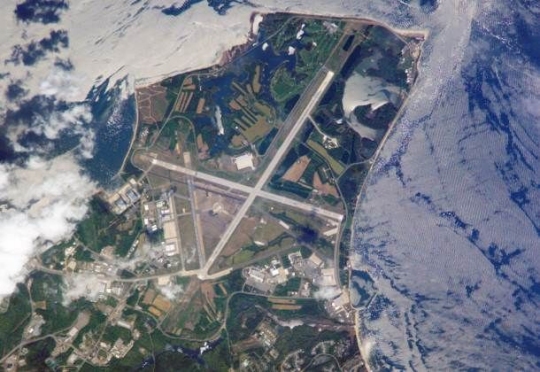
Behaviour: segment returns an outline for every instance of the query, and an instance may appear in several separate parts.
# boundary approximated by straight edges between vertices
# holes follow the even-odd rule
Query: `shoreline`
[[[414,30],[395,28],[383,22],[373,19],[358,17],[291,12],[252,12],[250,16],[250,27],[244,43],[234,45],[224,51],[216,62],[207,66],[183,71],[177,71],[167,74],[150,78],[134,79],[135,108],[136,112],[132,139],[121,166],[116,176],[121,176],[132,151],[140,125],[137,95],[137,90],[180,74],[195,73],[199,71],[211,69],[219,70],[240,57],[259,44],[254,44],[257,34],[253,32],[254,22],[257,16],[265,16],[270,14],[300,16],[306,18],[325,18],[331,20],[336,20],[354,22],[382,27],[401,38],[416,39],[419,53],[415,63],[415,83],[419,77],[419,68],[423,50],[422,46],[431,33],[426,29]],[[393,133],[414,88],[414,83],[412,89],[402,103],[400,108],[395,117],[390,124],[375,153],[370,161],[372,162],[366,178],[359,191],[356,205],[354,211],[358,211],[361,203],[370,173],[390,135]],[[368,355],[364,355],[359,328],[359,309],[352,307],[355,314],[354,329],[358,350],[365,370],[370,371],[368,361]],[[354,236],[354,230],[349,245],[350,250]],[[349,281],[351,276],[351,268],[348,269]],[[355,223],[353,214],[351,223]],[[342,270],[347,268],[338,268]]]
[[[423,50],[422,45],[429,35],[429,31],[427,30],[418,33],[415,31],[400,30],[399,34],[414,35],[420,35],[422,39],[419,44],[419,54],[414,65],[416,74],[413,86],[407,97],[403,101],[396,115],[390,124],[375,153],[370,161],[372,162],[361,188],[359,191],[355,208],[355,212],[359,210],[362,202],[362,197],[365,193],[369,178],[382,150],[388,139],[394,132],[401,117],[407,105],[409,98],[416,87],[416,82],[419,78],[419,68]],[[361,344],[361,338],[359,326],[360,311],[361,310],[353,307],[355,314],[355,330],[358,348],[364,362],[364,367],[367,371],[371,371],[368,361],[368,355],[364,356],[362,352],[363,348]],[[355,236],[354,229],[352,229],[350,246],[352,246]],[[352,268],[349,268],[349,279],[352,273]],[[397,30],[389,28],[394,32]]]
[[[409,29],[396,28],[383,22],[374,19],[361,17],[350,16],[328,15],[316,13],[286,12],[252,12],[249,21],[251,26],[244,42],[230,47],[219,56],[216,61],[208,65],[201,66],[188,69],[173,71],[169,73],[156,76],[145,77],[133,80],[134,90],[148,86],[181,74],[191,73],[216,67],[221,67],[231,62],[231,60],[227,60],[227,56],[237,49],[242,49],[243,52],[252,45],[253,40],[253,22],[258,14],[259,15],[279,14],[299,16],[311,18],[323,18],[361,22],[371,25],[375,25],[383,27],[400,36],[415,38],[419,38],[423,42],[429,37],[430,33],[428,29],[409,30]],[[235,54],[232,59],[238,58],[240,54]]]

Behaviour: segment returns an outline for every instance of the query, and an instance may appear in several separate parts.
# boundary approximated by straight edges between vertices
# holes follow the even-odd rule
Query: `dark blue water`
[[[124,158],[128,152],[133,133],[136,116],[135,96],[131,95],[127,100],[120,99],[119,83],[110,89],[108,89],[108,80],[100,86],[93,89],[89,94],[89,99],[92,103],[92,112],[94,119],[91,124],[96,134],[93,158],[83,161],[83,165],[90,176],[102,186],[106,187],[112,185],[115,176],[120,170]]]
[[[208,92],[208,104],[212,106],[219,106],[224,118],[234,114],[229,105],[230,100],[238,94],[233,87],[233,81],[245,89],[246,84],[251,83],[250,72],[257,65],[261,65],[261,73],[260,77],[261,89],[258,98],[276,107],[277,105],[270,92],[270,82],[276,71],[283,66],[294,75],[294,71],[296,64],[296,55],[288,55],[288,53],[275,53],[270,44],[264,51],[261,44],[257,44],[246,52],[238,59],[228,65],[218,76],[204,77],[200,82],[202,89]],[[217,135],[217,125],[214,117],[195,117],[193,121],[197,131],[203,136],[204,141],[208,144],[210,157],[224,152],[231,155],[238,155],[228,146],[234,133],[226,130],[225,135]],[[294,45],[299,49],[303,47],[298,40]]]

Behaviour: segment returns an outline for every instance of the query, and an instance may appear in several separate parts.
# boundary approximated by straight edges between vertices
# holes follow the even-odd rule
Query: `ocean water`
[[[371,279],[362,289],[369,293],[369,302],[363,292],[358,305],[360,344],[373,370],[533,371],[540,370],[540,107],[540,9],[537,2],[515,1],[475,5],[475,17],[471,19],[461,56],[457,53],[440,59],[454,65],[449,72],[433,63],[437,46],[428,42],[419,89],[409,102],[409,106],[382,152],[381,156],[368,180],[369,185],[361,199],[355,222],[353,266]],[[437,31],[440,24],[429,22],[445,9],[442,2],[423,19]]]
[[[4,136],[11,126],[28,125],[62,107],[74,81],[79,75],[101,82],[95,71],[125,71],[124,67],[139,63],[115,48],[127,45],[136,52],[140,36],[153,40],[173,55],[195,38],[223,47],[221,41],[204,38],[205,26],[213,26],[215,19],[191,19],[197,16],[208,17],[207,6],[212,14],[219,14],[236,33],[250,11],[289,11],[373,18],[400,28],[428,29],[429,33],[420,64],[420,77],[395,128],[370,175],[356,215],[350,257],[354,268],[351,289],[358,292],[359,343],[373,370],[540,371],[540,194],[540,3],[535,0],[317,0],[185,1],[105,1],[86,15],[72,13],[86,8],[75,2],[58,7],[43,1],[12,2],[10,10],[2,14],[7,25],[15,13],[19,20],[5,35],[6,59],[0,77],[6,88],[0,108],[12,110],[0,131],[0,162],[15,162],[17,157]],[[85,169],[103,184],[117,172],[131,137],[133,108],[121,93],[102,97],[93,107],[94,121],[90,124],[97,133],[94,158]],[[50,88],[39,101],[15,88],[46,74],[57,71],[57,100],[53,102]],[[50,29],[68,29],[69,44],[60,40],[52,50],[47,36],[44,49],[36,55],[30,53]],[[106,38],[69,22],[73,18],[93,27],[98,17],[121,27],[107,28]],[[50,142],[32,132],[20,141],[40,155],[47,151]],[[142,52],[144,66],[157,70],[165,63],[164,54]],[[154,25],[171,25],[171,21],[197,31],[179,37]],[[193,56],[217,49],[207,44],[202,51],[183,50],[186,66],[195,64]],[[74,48],[80,52],[91,50],[86,61],[68,53]],[[32,49],[26,36],[36,36]],[[39,26],[44,34],[29,32]],[[145,32],[129,33],[132,26]],[[98,47],[108,39],[107,49]],[[158,13],[163,22],[156,22]]]
[[[119,178],[117,177],[130,146],[136,121],[136,103],[134,94],[125,95],[122,89],[123,80],[112,84],[107,80],[99,86],[95,87],[88,93],[87,101],[91,106],[93,119],[90,125],[95,134],[92,158],[82,160],[82,166],[90,177],[103,187],[111,187],[118,184]]]
[[[378,19],[397,27],[426,29],[430,32],[420,64],[420,77],[406,107],[367,181],[368,185],[357,209],[350,257],[354,268],[350,287],[357,300],[359,344],[372,370],[540,371],[540,247],[540,162],[540,11],[535,1],[412,1],[382,0],[376,3],[365,1],[294,3],[276,0],[271,9],[364,16]],[[109,156],[106,151],[96,157],[106,167]],[[103,148],[109,148],[114,139],[105,137]],[[227,8],[219,13],[227,18]],[[256,2],[248,6],[265,6]]]

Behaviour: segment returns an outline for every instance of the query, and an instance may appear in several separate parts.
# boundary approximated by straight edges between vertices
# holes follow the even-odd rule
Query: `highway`
[[[227,228],[218,244],[202,270],[203,274],[199,278],[204,279],[210,268],[225,246],[245,215],[255,199],[259,194],[263,186],[265,185],[286,152],[308,116],[319,101],[334,77],[334,73],[323,68],[318,73],[326,73],[324,77],[317,87],[318,77],[313,80],[313,84],[306,89],[286,120],[282,125],[287,126],[295,123],[270,163],[262,174],[254,189],[249,195]],[[302,106],[306,99],[309,100],[302,109]],[[311,96],[311,90],[316,88],[316,90]],[[297,113],[299,107],[301,111]]]

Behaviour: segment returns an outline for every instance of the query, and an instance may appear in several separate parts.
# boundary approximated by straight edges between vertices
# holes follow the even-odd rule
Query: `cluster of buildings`
[[[143,212],[142,210],[143,223],[148,233],[154,233],[163,228],[164,223],[173,220],[171,213],[171,208],[167,199],[168,198],[162,198],[155,202],[147,202],[143,204]]]
[[[250,266],[244,269],[243,273],[246,279],[246,284],[263,293],[272,294],[278,285],[284,284],[291,278],[299,278],[303,279],[299,289],[288,294],[295,297],[310,297],[314,287],[333,287],[337,286],[335,275],[335,269],[333,265],[328,265],[322,257],[316,253],[314,253],[304,260],[300,252],[293,252],[287,256],[291,264],[290,268],[283,267],[281,261],[277,258],[272,259],[271,264]]]
[[[269,264],[249,266],[242,271],[246,281],[246,285],[264,294],[274,294],[278,285],[285,285],[290,279],[295,278],[301,279],[297,290],[288,291],[287,296],[308,298],[315,297],[325,299],[325,308],[329,315],[343,323],[352,322],[351,315],[352,310],[348,291],[343,291],[338,288],[336,278],[336,271],[334,265],[329,263],[317,253],[313,253],[305,259],[298,250],[286,256],[290,262],[290,267],[284,267],[281,261],[276,256]]]
[[[154,234],[159,231],[163,231],[163,236],[160,236],[164,254],[168,258],[179,255],[179,240],[176,217],[174,215],[174,200],[172,195],[164,194],[160,200],[153,202],[147,202],[143,204],[143,222],[146,229],[149,234]],[[187,213],[184,209],[183,211],[177,211],[180,213]]]
[[[264,369],[264,367],[272,364],[279,356],[279,352],[274,346],[279,336],[277,328],[272,319],[268,318],[264,318],[258,325],[251,337],[259,343],[265,351],[259,358],[255,358],[246,354],[244,354],[240,362],[241,367],[240,371],[258,371]]]
[[[273,258],[270,264],[251,266],[244,269],[243,273],[246,280],[246,285],[254,288],[261,292],[269,294],[273,293],[277,285],[284,284],[289,280],[291,274],[290,270],[284,267],[278,258]]]
[[[113,193],[107,195],[106,200],[111,207],[112,212],[116,214],[121,214],[139,201],[141,197],[137,190],[138,185],[137,181],[133,177],[121,187]]]
[[[67,366],[74,366],[78,360],[86,360],[97,366],[105,366],[110,362],[113,357],[119,359],[124,358],[141,335],[140,331],[135,327],[136,315],[125,316],[123,313],[123,305],[114,307],[105,305],[99,307],[107,316],[108,321],[111,326],[116,326],[127,330],[129,337],[126,339],[118,337],[113,341],[104,340],[101,336],[100,332],[92,329],[88,330],[79,338],[79,333],[84,332],[85,327],[89,324],[91,316],[90,312],[84,311],[79,313],[74,325],[63,335],[57,335],[55,347],[51,354],[52,361],[57,357],[73,348],[73,352],[67,357]],[[109,307],[109,309],[101,309],[104,307]],[[82,341],[75,341],[78,339]]]

